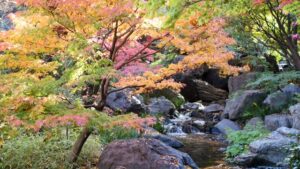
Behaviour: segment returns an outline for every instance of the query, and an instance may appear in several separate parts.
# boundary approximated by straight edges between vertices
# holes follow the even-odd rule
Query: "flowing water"
[[[202,133],[197,130],[192,130],[192,134],[185,133],[182,129],[184,122],[191,120],[190,113],[183,114],[179,114],[177,118],[173,119],[169,119],[165,124],[164,127],[166,131],[167,135],[175,137],[179,140],[183,142],[184,146],[180,150],[189,154],[195,162],[200,168],[205,168],[210,167],[215,168],[219,168],[219,166],[225,166],[225,162],[224,159],[225,155],[224,150],[226,146],[218,137],[221,137],[219,136]],[[228,168],[226,167],[220,167],[223,168]]]
[[[217,166],[224,165],[226,164],[224,160],[225,155],[224,154],[224,149],[226,145],[220,141],[218,141],[215,137],[217,136],[202,134],[204,135],[188,135],[185,137],[178,137],[177,139],[183,142],[184,143],[184,147],[180,149],[182,151],[188,153],[199,167],[202,168]]]

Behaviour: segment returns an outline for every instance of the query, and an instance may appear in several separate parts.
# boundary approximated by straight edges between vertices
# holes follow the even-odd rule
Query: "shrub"
[[[276,74],[270,72],[260,73],[258,74],[258,78],[254,81],[248,83],[246,86],[247,89],[261,89],[268,92],[272,92],[273,91],[278,90],[278,88],[282,87],[290,83],[300,84],[300,71],[286,71],[288,72],[284,72]]]
[[[139,134],[136,129],[130,128],[126,128],[119,126],[115,126],[110,129],[101,131],[100,136],[100,142],[104,145],[106,145],[115,140],[124,139],[138,138],[139,136]]]
[[[62,137],[62,135],[50,135],[54,132],[37,135],[22,135],[18,137],[6,141],[2,148],[0,148],[0,169],[22,169],[26,168],[37,169],[71,169],[75,167],[78,168],[83,166],[87,168],[92,168],[95,163],[94,159],[98,158],[100,150],[100,140],[94,137],[89,139],[87,143],[84,147],[82,152],[76,164],[69,164],[67,158],[78,133],[76,132],[69,133],[69,137]],[[62,130],[58,130],[58,131],[62,132]]]
[[[291,154],[288,158],[287,160],[289,161],[290,168],[292,169],[296,169],[300,168],[300,145],[296,145],[298,146],[294,146],[291,150]]]
[[[249,149],[249,145],[251,142],[266,136],[269,132],[268,130],[264,128],[262,124],[260,124],[256,126],[247,126],[243,129],[245,130],[236,131],[232,131],[228,133],[227,140],[228,140],[230,145],[227,147],[226,154],[227,158],[229,161],[235,157],[239,155],[248,151]]]
[[[246,108],[245,112],[243,114],[241,119],[243,120],[241,121],[245,121],[255,117],[262,117],[262,118],[271,113],[268,107],[260,105],[260,104],[255,103],[250,106]]]

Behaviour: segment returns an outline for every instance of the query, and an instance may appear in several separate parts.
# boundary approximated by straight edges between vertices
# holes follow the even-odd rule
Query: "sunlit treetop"
[[[199,27],[194,21],[195,17],[191,17],[190,19],[184,19],[176,21],[174,29],[170,29],[167,37],[161,39],[162,44],[166,43],[171,46],[174,46],[180,50],[185,56],[183,60],[176,64],[170,64],[167,68],[162,68],[156,72],[147,72],[142,75],[144,76],[131,76],[122,78],[114,85],[118,87],[139,86],[137,93],[141,93],[150,92],[157,89],[171,88],[171,89],[179,91],[182,85],[173,81],[171,77],[178,73],[197,68],[202,65],[207,65],[211,67],[215,67],[220,69],[222,74],[237,74],[242,71],[247,71],[248,67],[241,68],[229,65],[228,61],[234,58],[233,53],[227,50],[226,46],[234,44],[236,42],[231,38],[228,35],[223,29],[224,25],[226,24],[224,19],[216,18],[207,24]]]

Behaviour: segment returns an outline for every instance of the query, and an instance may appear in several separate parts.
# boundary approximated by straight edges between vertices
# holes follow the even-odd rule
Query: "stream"
[[[224,159],[225,155],[226,144],[224,142],[224,138],[220,135],[216,135],[204,133],[197,129],[198,128],[191,127],[189,134],[184,132],[184,124],[189,121],[193,120],[190,112],[180,112],[176,118],[169,119],[165,122],[164,126],[167,135],[174,137],[179,140],[184,144],[184,147],[178,150],[185,152],[190,155],[197,165],[201,168],[219,168],[223,169],[228,168]],[[204,126],[206,121],[199,119],[194,120],[200,124],[203,123]]]
[[[216,136],[203,134],[204,135],[189,135],[185,137],[177,137],[177,139],[183,142],[184,146],[184,147],[180,149],[182,151],[188,153],[199,167],[202,168],[217,166],[224,165],[226,164],[224,160],[225,156],[224,152],[225,148],[226,145],[220,141],[217,140]]]

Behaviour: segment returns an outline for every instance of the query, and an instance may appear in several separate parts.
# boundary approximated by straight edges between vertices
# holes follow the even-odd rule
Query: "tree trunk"
[[[107,78],[103,78],[101,82],[100,88],[101,87],[99,96],[96,100],[95,102],[95,106],[96,110],[101,111],[102,111],[106,104],[106,100],[108,93],[109,83],[109,79]]]
[[[76,162],[77,159],[82,149],[82,148],[86,141],[93,131],[93,129],[89,129],[88,127],[85,127],[82,131],[77,140],[73,146],[72,151],[70,155],[69,160],[71,162]],[[106,104],[106,100],[108,91],[109,83],[109,79],[107,78],[103,78],[101,82],[100,88],[100,92],[99,97],[96,101],[96,103],[95,107],[98,111],[102,111]]]
[[[292,54],[292,58],[294,66],[296,70],[300,71],[300,57],[298,53],[293,55]]]
[[[79,155],[81,151],[84,144],[90,135],[91,135],[92,131],[91,129],[90,129],[86,126],[81,133],[77,139],[77,140],[73,146],[72,149],[71,154],[69,156],[69,162],[76,162]]]

